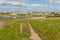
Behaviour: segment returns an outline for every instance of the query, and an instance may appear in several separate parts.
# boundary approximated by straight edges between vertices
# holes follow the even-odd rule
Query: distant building
[[[12,12],[11,15],[16,15],[16,13],[14,12]]]

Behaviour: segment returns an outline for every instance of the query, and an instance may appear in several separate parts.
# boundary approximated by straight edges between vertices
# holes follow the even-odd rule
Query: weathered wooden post
[[[22,22],[20,25],[20,32],[22,35]]]

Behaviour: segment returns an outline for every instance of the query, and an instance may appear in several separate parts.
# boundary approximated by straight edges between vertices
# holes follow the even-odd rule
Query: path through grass
[[[60,19],[43,19],[45,20],[39,19],[41,20],[31,20],[29,21],[36,32],[42,39],[43,40],[60,40]]]

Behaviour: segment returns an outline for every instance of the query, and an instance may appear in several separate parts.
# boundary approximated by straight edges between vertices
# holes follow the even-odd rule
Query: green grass
[[[27,25],[25,25],[27,26],[23,25],[23,33],[21,35],[20,30],[20,23],[23,23],[25,21],[23,20],[5,20],[0,22],[5,22],[4,26],[5,24],[5,27],[1,29],[0,30],[0,40],[22,40],[24,37],[24,39],[27,38],[25,39],[29,40],[29,34],[30,34],[29,30],[26,29],[28,29]],[[25,32],[25,30],[26,30],[26,31]]]
[[[24,32],[29,39],[30,33],[30,31],[28,25],[26,21],[23,21],[23,28],[22,26],[23,30],[23,34]]]
[[[60,19],[42,19],[38,20],[31,20],[29,21],[36,32],[42,39],[43,40],[60,40]]]
[[[0,30],[0,40],[20,40],[21,38],[21,36],[19,32],[20,22],[21,21],[13,21],[14,22],[10,25],[8,25],[8,23],[12,22],[12,21],[8,22],[10,21],[6,21],[7,23],[7,27],[6,25],[3,29]]]

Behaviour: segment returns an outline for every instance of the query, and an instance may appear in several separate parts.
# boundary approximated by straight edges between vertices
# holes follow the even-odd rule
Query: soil
[[[31,33],[30,39],[35,40],[41,40],[41,39],[36,32],[35,32],[30,23],[28,23]]]

